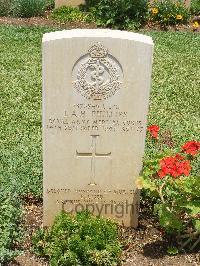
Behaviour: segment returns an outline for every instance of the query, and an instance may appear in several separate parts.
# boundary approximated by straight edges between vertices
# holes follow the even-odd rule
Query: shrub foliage
[[[93,21],[94,19],[92,13],[88,13],[80,11],[79,8],[75,7],[68,6],[64,6],[54,10],[51,16],[54,19],[58,21],[63,23],[68,22],[88,22],[88,23]]]
[[[153,1],[150,6],[150,17],[153,21],[165,26],[180,24],[184,24],[188,22],[190,17],[190,15],[189,11],[185,6],[183,2],[184,1],[178,0],[174,1],[170,0],[165,0],[161,1]]]
[[[0,16],[7,16],[9,14],[11,5],[11,0],[0,0]]]
[[[32,17],[40,15],[43,15],[46,7],[47,1],[45,0],[13,0],[12,7],[12,13],[14,16],[23,17]]]
[[[200,15],[200,0],[192,0],[191,5],[191,13],[195,15]]]
[[[171,234],[176,236],[179,243],[182,248],[188,248],[192,250],[196,248],[200,243],[200,185],[199,160],[200,142],[196,141],[189,141],[179,149],[173,150],[166,149],[159,140],[159,137],[152,132],[152,125],[149,131],[158,150],[156,154],[152,155],[152,157],[145,161],[143,172],[143,176],[138,179],[139,186],[144,188],[154,203],[154,209],[156,214],[158,215],[161,227],[163,227],[167,234]]]
[[[86,10],[92,12],[94,15],[96,19],[98,25],[103,26],[116,28],[123,29],[131,28],[135,25],[139,25],[144,22],[147,18],[147,13],[148,9],[147,0],[134,0],[136,1],[128,0],[127,1],[121,0],[102,0],[98,1],[92,0],[88,0],[90,1],[86,1],[86,7],[85,5]]]
[[[75,217],[63,212],[56,217],[54,225],[48,230],[41,229],[33,236],[33,247],[36,254],[40,256],[44,256],[48,257],[50,261],[50,265],[54,266],[59,265],[59,266],[78,265],[104,265],[106,266],[117,265],[120,259],[121,250],[121,246],[118,239],[118,229],[116,224],[109,220],[93,216],[88,212],[80,212]]]
[[[53,7],[54,3],[54,1],[52,0],[0,0],[0,16],[7,16],[9,15],[19,17],[31,17],[36,16],[43,15],[46,9],[51,8]]]

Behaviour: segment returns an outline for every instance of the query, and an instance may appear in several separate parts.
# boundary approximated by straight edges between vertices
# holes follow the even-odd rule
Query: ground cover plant
[[[32,195],[37,198],[42,198],[42,160],[41,151],[42,147],[41,136],[41,88],[42,84],[41,79],[41,40],[43,33],[51,31],[56,29],[36,27],[30,28],[26,27],[0,26],[0,33],[1,38],[0,47],[0,66],[1,80],[0,78],[1,96],[1,116],[0,137],[1,143],[0,166],[0,175],[4,183],[3,188],[11,186],[10,179],[15,181],[15,191],[18,198],[26,198]],[[200,35],[192,33],[168,32],[142,32],[153,37],[155,46],[152,89],[150,103],[149,120],[149,124],[155,124],[160,126],[165,143],[173,148],[181,148],[188,140],[198,140],[199,134],[200,121],[199,100],[200,96],[199,87],[200,76],[199,65],[200,52],[199,47]],[[157,153],[157,147],[152,141],[148,140],[146,144],[146,156],[147,160]],[[19,219],[13,214],[14,221],[10,227],[15,232],[15,224]],[[0,214],[0,220],[3,220],[3,211]],[[195,170],[196,174],[198,170],[197,163]],[[15,245],[10,245],[10,250]]]
[[[22,239],[22,232],[20,224],[21,219],[22,215],[20,208],[21,204],[19,200],[15,191],[15,181],[6,182],[0,178],[0,235],[0,265],[4,264],[8,262],[18,255],[19,255],[19,251],[17,249],[17,245]]]
[[[186,7],[183,1],[177,0],[178,1],[165,0],[163,1],[155,1],[151,2],[149,6],[150,10],[150,19],[154,22],[156,22],[163,26],[175,25],[180,24],[185,24],[189,22],[190,16],[190,11]]]
[[[95,20],[93,14],[89,12],[82,12],[78,7],[64,6],[54,10],[53,11],[51,15],[51,18],[62,23],[65,22],[84,22],[88,23],[96,21]]]
[[[9,0],[0,0],[0,16],[4,16],[8,15],[9,11],[10,13],[11,1]]]
[[[191,13],[194,15],[200,15],[200,0],[192,0],[191,3]]]
[[[113,221],[93,216],[88,212],[81,212],[74,216],[68,214],[63,212],[56,217],[54,225],[49,229],[40,230],[33,236],[33,247],[36,254],[40,256],[44,256],[48,257],[50,261],[50,265],[57,265],[61,266],[72,265],[86,265],[107,266],[116,265],[120,262],[121,246],[118,236],[118,226]]]
[[[0,66],[1,78],[0,82],[1,92],[1,114],[2,112],[0,133],[1,145],[1,152],[0,156],[1,168],[1,174],[2,179],[7,180],[15,179],[16,185],[15,189],[18,194],[22,196],[30,193],[41,197],[42,193],[41,140],[41,51],[41,37],[43,30],[39,29],[29,29],[10,26],[12,27],[1,27],[1,38],[0,51],[1,55],[0,59],[1,63]]]

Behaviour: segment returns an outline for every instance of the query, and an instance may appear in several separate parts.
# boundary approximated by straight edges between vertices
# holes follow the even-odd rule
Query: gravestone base
[[[47,195],[44,199],[44,222],[43,220],[45,226],[51,226],[56,215],[62,210],[69,214],[74,214],[80,211],[88,210],[94,215],[112,219],[119,222],[125,226],[131,226],[135,228],[138,226],[139,200],[139,190],[125,190],[121,189],[115,190],[106,189],[102,190],[102,188],[98,187],[93,188],[89,185],[79,189],[47,189]]]

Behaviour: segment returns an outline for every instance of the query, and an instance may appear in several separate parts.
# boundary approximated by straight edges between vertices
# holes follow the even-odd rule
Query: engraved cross
[[[95,181],[96,174],[95,172],[96,170],[96,166],[95,161],[96,163],[96,158],[102,158],[100,157],[109,158],[111,156],[111,152],[107,153],[98,153],[96,150],[96,142],[99,135],[91,135],[92,139],[91,150],[91,152],[80,152],[76,151],[76,156],[79,157],[83,158],[86,157],[88,158],[89,156],[91,159],[91,168],[90,181],[89,185],[93,186],[97,185]]]

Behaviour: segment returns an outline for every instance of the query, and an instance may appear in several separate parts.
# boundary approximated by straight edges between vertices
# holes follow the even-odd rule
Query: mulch
[[[122,228],[122,242],[124,243],[123,260],[122,266],[136,266],[140,265],[149,266],[174,266],[178,265],[187,266],[196,266],[200,265],[200,252],[178,254],[175,256],[169,256],[167,253],[167,247],[176,245],[172,240],[166,239],[159,227],[159,224],[149,211],[147,207],[141,206],[140,212],[139,225],[137,229],[131,228]],[[33,199],[29,199],[24,206],[24,216],[25,240],[21,247],[25,254],[17,257],[15,261],[9,264],[8,266],[49,266],[48,262],[35,256],[32,251],[31,242],[32,235],[35,233],[38,228],[42,227],[42,216],[43,208],[42,203]]]

